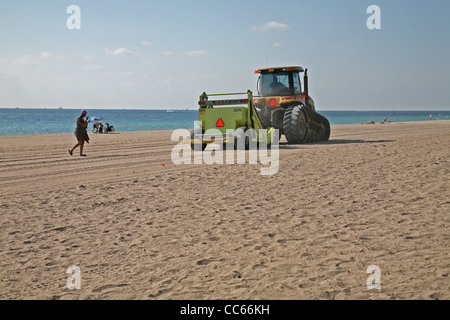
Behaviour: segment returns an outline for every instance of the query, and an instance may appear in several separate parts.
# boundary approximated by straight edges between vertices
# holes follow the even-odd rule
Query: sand
[[[450,299],[449,264],[449,222],[450,202],[449,181],[450,121],[437,121],[381,124],[333,125],[330,142],[305,145],[280,145],[279,173],[266,177],[260,174],[261,165],[173,165],[170,152],[176,143],[170,140],[171,131],[124,132],[108,135],[91,135],[91,143],[84,149],[89,157],[69,156],[67,149],[76,143],[73,134],[0,136],[0,224],[1,232],[0,265],[0,299],[380,299]],[[80,267],[80,289],[68,290],[66,269],[73,265]],[[379,266],[381,289],[369,289],[367,268],[372,265]]]

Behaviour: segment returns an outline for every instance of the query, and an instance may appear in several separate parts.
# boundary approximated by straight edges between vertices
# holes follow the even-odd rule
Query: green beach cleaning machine
[[[199,103],[199,109],[197,126],[191,131],[190,140],[192,150],[199,150],[203,151],[209,143],[214,143],[233,144],[235,149],[248,149],[258,145],[265,144],[268,148],[274,140],[274,136],[276,132],[274,127],[263,128],[253,103],[253,94],[249,89],[247,92],[241,93],[209,94],[204,93],[200,96]],[[209,100],[211,97],[221,97],[222,99]]]

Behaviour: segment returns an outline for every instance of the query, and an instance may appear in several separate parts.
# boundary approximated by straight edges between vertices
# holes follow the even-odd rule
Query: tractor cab
[[[282,67],[278,68],[271,68],[259,69],[254,72],[260,74],[258,81],[258,92],[261,97],[280,96],[296,96],[300,97],[301,93],[301,84],[299,76],[299,72],[303,72],[303,68],[299,67]]]
[[[292,67],[287,67],[265,68],[255,70],[255,74],[259,74],[257,86],[259,95],[255,100],[255,107],[260,108],[281,108],[285,109],[294,104],[305,104],[305,99],[307,95],[308,85],[307,71],[297,65]],[[309,96],[307,105],[310,109],[315,110],[314,104],[311,98]],[[304,72],[304,87],[302,91],[302,87],[299,74]]]

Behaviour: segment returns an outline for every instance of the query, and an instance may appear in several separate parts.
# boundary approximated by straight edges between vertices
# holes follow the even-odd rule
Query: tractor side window
[[[272,83],[273,79],[273,75],[271,74],[261,74],[260,81],[259,86],[260,84],[260,92],[261,96],[269,96],[270,94],[270,84]]]
[[[301,85],[300,80],[298,74],[295,74],[294,72],[293,77],[294,94],[295,95],[301,95]]]

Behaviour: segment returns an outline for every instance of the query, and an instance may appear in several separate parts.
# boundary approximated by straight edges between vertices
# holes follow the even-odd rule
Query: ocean
[[[69,133],[74,131],[76,124],[76,120],[80,113],[78,109],[19,109],[0,108],[0,135],[48,134],[53,133]],[[108,123],[116,128],[116,132],[151,130],[163,130],[186,129],[192,128],[198,116],[198,110],[125,110],[113,109],[107,110],[95,109],[87,110],[90,117],[96,116],[106,118]],[[317,110],[317,112],[328,118],[331,124],[347,124],[364,123],[372,120],[378,123],[383,121],[386,116],[390,122],[418,121],[429,121],[431,115],[433,120],[450,119],[450,111],[327,111]],[[90,124],[88,130],[92,130],[92,124]]]

